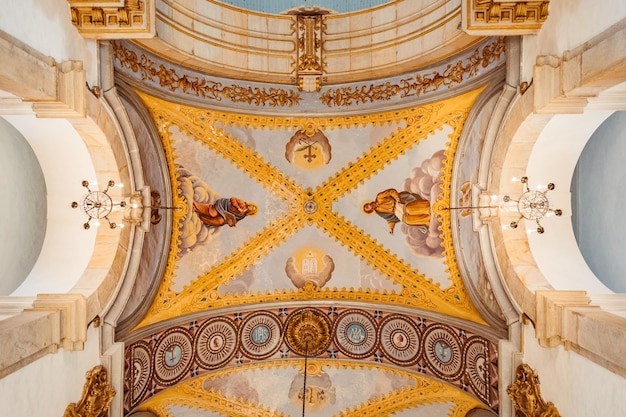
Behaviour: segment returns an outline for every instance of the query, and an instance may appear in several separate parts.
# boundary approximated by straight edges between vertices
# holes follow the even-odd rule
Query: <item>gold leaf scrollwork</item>
[[[114,58],[120,62],[121,66],[141,75],[142,80],[158,81],[160,87],[166,88],[173,92],[177,91],[216,101],[227,99],[234,103],[245,103],[249,105],[277,107],[292,106],[299,103],[301,99],[299,92],[294,90],[285,90],[277,88],[256,88],[239,86],[234,84],[230,86],[224,86],[219,82],[209,80],[184,74],[180,76],[175,70],[156,63],[143,54],[139,55],[135,52],[126,48],[115,41],[113,44]]]
[[[555,405],[551,402],[546,403],[542,397],[539,386],[539,379],[537,375],[529,365],[522,364],[517,367],[516,374],[516,379],[513,385],[508,387],[507,391],[513,402],[516,412],[516,417],[561,417]]]
[[[480,50],[475,50],[473,54],[464,61],[460,60],[453,64],[449,64],[443,72],[435,72],[428,74],[418,74],[413,77],[401,80],[399,84],[394,84],[387,82],[383,84],[357,87],[345,87],[337,89],[329,89],[321,97],[321,102],[330,107],[335,106],[349,106],[355,104],[364,104],[379,101],[388,101],[397,96],[401,98],[412,96],[419,96],[428,92],[436,91],[442,87],[450,88],[461,83],[466,79],[477,75],[480,68],[485,68],[500,58],[505,53],[505,38],[498,38],[495,42],[488,44]]]
[[[307,309],[303,309],[298,312],[293,314],[286,326],[286,341],[290,348],[295,352],[301,355],[306,355],[315,356],[324,351],[330,342],[331,337],[329,320],[317,310]]]
[[[108,371],[102,366],[96,366],[86,373],[86,382],[83,388],[82,397],[78,403],[70,403],[67,407],[64,413],[63,417],[104,417],[108,415],[109,407],[112,399],[115,395],[115,391],[108,382]]]

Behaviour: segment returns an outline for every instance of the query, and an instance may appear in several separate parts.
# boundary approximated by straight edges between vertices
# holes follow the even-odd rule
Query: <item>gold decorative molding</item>
[[[322,76],[324,72],[325,66],[322,52],[323,50],[323,34],[325,26],[324,16],[321,13],[313,14],[302,13],[297,15],[296,27],[297,43],[297,65],[296,69],[298,86],[299,90],[308,92],[319,91],[321,87]]]
[[[83,37],[97,40],[116,39],[151,38],[155,36],[155,0],[121,0],[113,1],[97,0],[87,2],[83,0],[68,0],[70,7],[72,23]]]
[[[151,81],[158,80],[159,85],[163,88],[167,88],[170,92],[181,92],[214,101],[229,100],[234,103],[240,103],[255,104],[259,106],[282,107],[286,106],[291,107],[300,102],[301,98],[297,91],[272,88],[268,90],[236,85],[224,86],[218,81],[213,81],[185,74],[179,75],[174,68],[167,68],[162,64],[158,64],[143,54],[139,55],[134,51],[127,49],[123,44],[112,42],[114,59],[118,60],[122,67],[130,69],[133,73],[140,73],[142,81]]]
[[[460,84],[467,78],[474,76],[480,68],[485,68],[500,58],[505,53],[505,38],[500,38],[478,50],[468,58],[449,65],[442,73],[436,71],[428,74],[417,74],[413,77],[401,80],[399,84],[383,83],[383,84],[358,87],[345,87],[327,90],[320,98],[321,102],[330,107],[337,106],[348,106],[357,105],[379,101],[388,101],[395,97],[419,96],[429,92],[435,91],[443,87],[450,88]]]
[[[539,1],[513,1],[491,0],[463,0],[462,26],[464,31],[470,35],[489,36],[497,35],[506,36],[536,34],[541,28],[548,16],[549,0]]]
[[[517,417],[561,417],[555,405],[551,402],[546,403],[542,397],[539,386],[540,385],[538,376],[530,366],[522,364],[517,367],[515,383],[507,388],[507,392],[511,398],[515,409]]]
[[[109,408],[111,402],[116,393],[109,383],[107,370],[102,366],[98,365],[86,373],[86,382],[83,388],[82,397],[78,403],[70,403],[67,407],[64,413],[63,417],[103,417],[108,416]]]

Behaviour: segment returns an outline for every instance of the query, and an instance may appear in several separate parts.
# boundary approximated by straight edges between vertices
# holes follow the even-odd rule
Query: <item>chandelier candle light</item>
[[[521,219],[531,220],[537,222],[537,233],[542,234],[546,231],[539,221],[550,212],[557,216],[561,216],[563,213],[561,209],[551,209],[547,194],[548,192],[555,189],[555,183],[548,183],[545,191],[534,190],[530,190],[528,186],[528,177],[524,176],[519,181],[525,185],[525,190],[518,199],[514,199],[507,195],[503,195],[503,202],[507,203],[511,202],[518,203],[514,206],[519,215],[518,219],[510,222],[510,227],[514,229],[517,228]],[[458,210],[491,209],[502,208],[498,206],[477,206],[444,207],[445,210]]]
[[[111,229],[118,228],[118,224],[109,220],[109,215],[115,206],[126,207],[127,203],[125,200],[118,203],[114,203],[108,192],[111,187],[117,186],[121,187],[123,185],[118,185],[112,180],[108,181],[106,189],[93,191],[89,187],[90,183],[84,179],[81,184],[87,189],[87,194],[78,202],[75,201],[71,203],[71,208],[79,208],[88,216],[88,220],[83,225],[84,229],[89,229],[91,220],[95,219],[96,221],[102,219],[107,220]]]
[[[522,193],[518,200],[513,199],[507,195],[502,198],[505,203],[513,201],[517,203],[517,210],[520,216],[517,220],[510,223],[510,228],[517,228],[519,223],[522,218],[535,221],[537,224],[537,231],[540,235],[544,233],[544,227],[540,225],[540,220],[547,214],[551,212],[560,217],[563,213],[561,209],[554,209],[550,208],[550,204],[546,194],[547,192],[555,189],[555,183],[548,183],[546,191],[530,190],[528,186],[528,177],[524,176],[520,180],[525,186],[526,191]]]
[[[150,210],[150,223],[154,225],[159,223],[162,217],[158,210],[181,210],[181,207],[169,207],[161,205],[161,197],[159,192],[155,190],[150,191],[151,204],[148,206],[142,204],[142,200],[141,193],[137,192],[130,197],[130,203],[124,200],[117,203],[114,202],[112,197],[108,194],[111,187],[122,187],[122,184],[117,184],[112,180],[108,181],[106,189],[93,191],[89,188],[90,183],[84,179],[81,184],[87,189],[87,194],[85,194],[79,202],[75,201],[71,203],[71,208],[79,208],[88,216],[88,220],[83,224],[84,229],[90,229],[92,220],[96,220],[95,225],[99,226],[99,220],[104,219],[108,222],[110,229],[125,227],[123,223],[116,223],[110,220],[109,216],[115,207],[124,208],[128,206],[131,210],[130,217],[124,219],[136,224],[142,221],[144,210]]]

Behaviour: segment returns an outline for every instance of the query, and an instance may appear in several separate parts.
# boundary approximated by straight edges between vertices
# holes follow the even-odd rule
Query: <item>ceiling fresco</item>
[[[307,415],[321,417],[358,415],[464,416],[475,407],[498,411],[497,379],[498,347],[488,335],[487,324],[472,302],[465,287],[455,255],[449,210],[454,159],[466,118],[484,88],[479,87],[451,98],[406,108],[362,115],[313,116],[257,115],[205,109],[167,101],[140,91],[135,92],[149,112],[160,137],[172,186],[172,237],[166,266],[157,291],[145,315],[126,340],[124,413],[146,409],[160,416],[300,416],[304,399]],[[310,385],[301,386],[306,375]]]
[[[484,324],[467,296],[455,261],[450,227],[449,202],[452,161],[463,123],[480,89],[458,97],[420,107],[367,116],[312,118],[263,117],[196,109],[142,95],[161,133],[175,194],[174,230],[168,265],[157,296],[139,327],[206,309],[273,301],[351,299],[422,308]],[[238,201],[255,207],[256,213],[229,222],[212,207],[222,201],[231,206]],[[378,200],[378,207],[367,214],[365,203]]]

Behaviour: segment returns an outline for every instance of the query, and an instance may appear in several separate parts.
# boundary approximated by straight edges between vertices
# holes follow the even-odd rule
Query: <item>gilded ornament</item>
[[[115,395],[115,391],[108,382],[108,371],[102,366],[96,366],[86,373],[86,382],[83,388],[82,397],[78,403],[70,403],[67,407],[64,413],[64,417],[103,417],[108,416],[109,408],[112,399]]]
[[[285,13],[296,16],[295,28],[297,49],[296,54],[295,66],[297,76],[296,79],[299,90],[309,92],[321,90],[321,85],[322,77],[325,71],[326,64],[323,57],[323,35],[326,28],[325,19],[326,14],[332,13],[331,10],[326,9],[316,6],[312,8],[302,7],[290,9]]]
[[[237,85],[223,86],[222,83],[184,74],[180,75],[174,69],[166,67],[153,61],[144,54],[139,55],[134,51],[127,49],[123,44],[112,42],[114,59],[118,60],[122,67],[130,69],[133,73],[140,73],[142,80],[147,81],[157,81],[162,88],[166,88],[172,92],[178,91],[214,101],[229,100],[233,103],[245,103],[249,105],[277,107],[291,107],[299,103],[301,99],[300,95],[297,91],[274,88],[255,88]]]
[[[545,22],[548,16],[549,0],[539,1],[525,1],[521,2],[492,0],[474,0],[472,7],[473,16],[476,21],[483,21],[493,23],[504,21],[510,21],[516,23],[523,23],[528,21],[539,22]]]
[[[286,324],[285,339],[290,349],[300,355],[316,356],[324,351],[331,341],[330,324],[328,318],[318,310],[310,309],[306,308],[294,313]]]
[[[517,367],[516,374],[516,379],[513,385],[508,387],[507,391],[513,402],[516,412],[516,417],[561,417],[555,405],[551,402],[546,403],[541,394],[539,385],[540,385],[538,376],[531,367],[526,364],[522,364]]]
[[[549,0],[537,1],[512,1],[490,0],[466,0],[468,4],[463,6],[465,15],[463,20],[464,28],[471,35],[508,35],[535,34],[547,19],[549,10]]]
[[[321,97],[321,101],[329,107],[338,106],[347,106],[385,101],[389,101],[396,97],[405,98],[411,96],[419,96],[429,92],[436,91],[443,87],[450,88],[460,84],[466,79],[477,75],[480,68],[485,68],[500,58],[505,53],[505,38],[499,38],[476,52],[464,61],[460,60],[453,64],[449,64],[442,73],[436,71],[429,74],[418,73],[413,77],[401,80],[399,84],[393,84],[389,82],[382,84],[357,87],[345,87],[327,90]]]
[[[76,0],[68,0],[70,7],[72,23],[83,37],[98,39],[111,39],[141,37],[152,36],[154,30],[149,23],[154,20],[154,0],[125,0],[122,7],[109,1],[96,0],[86,5],[84,1]]]

